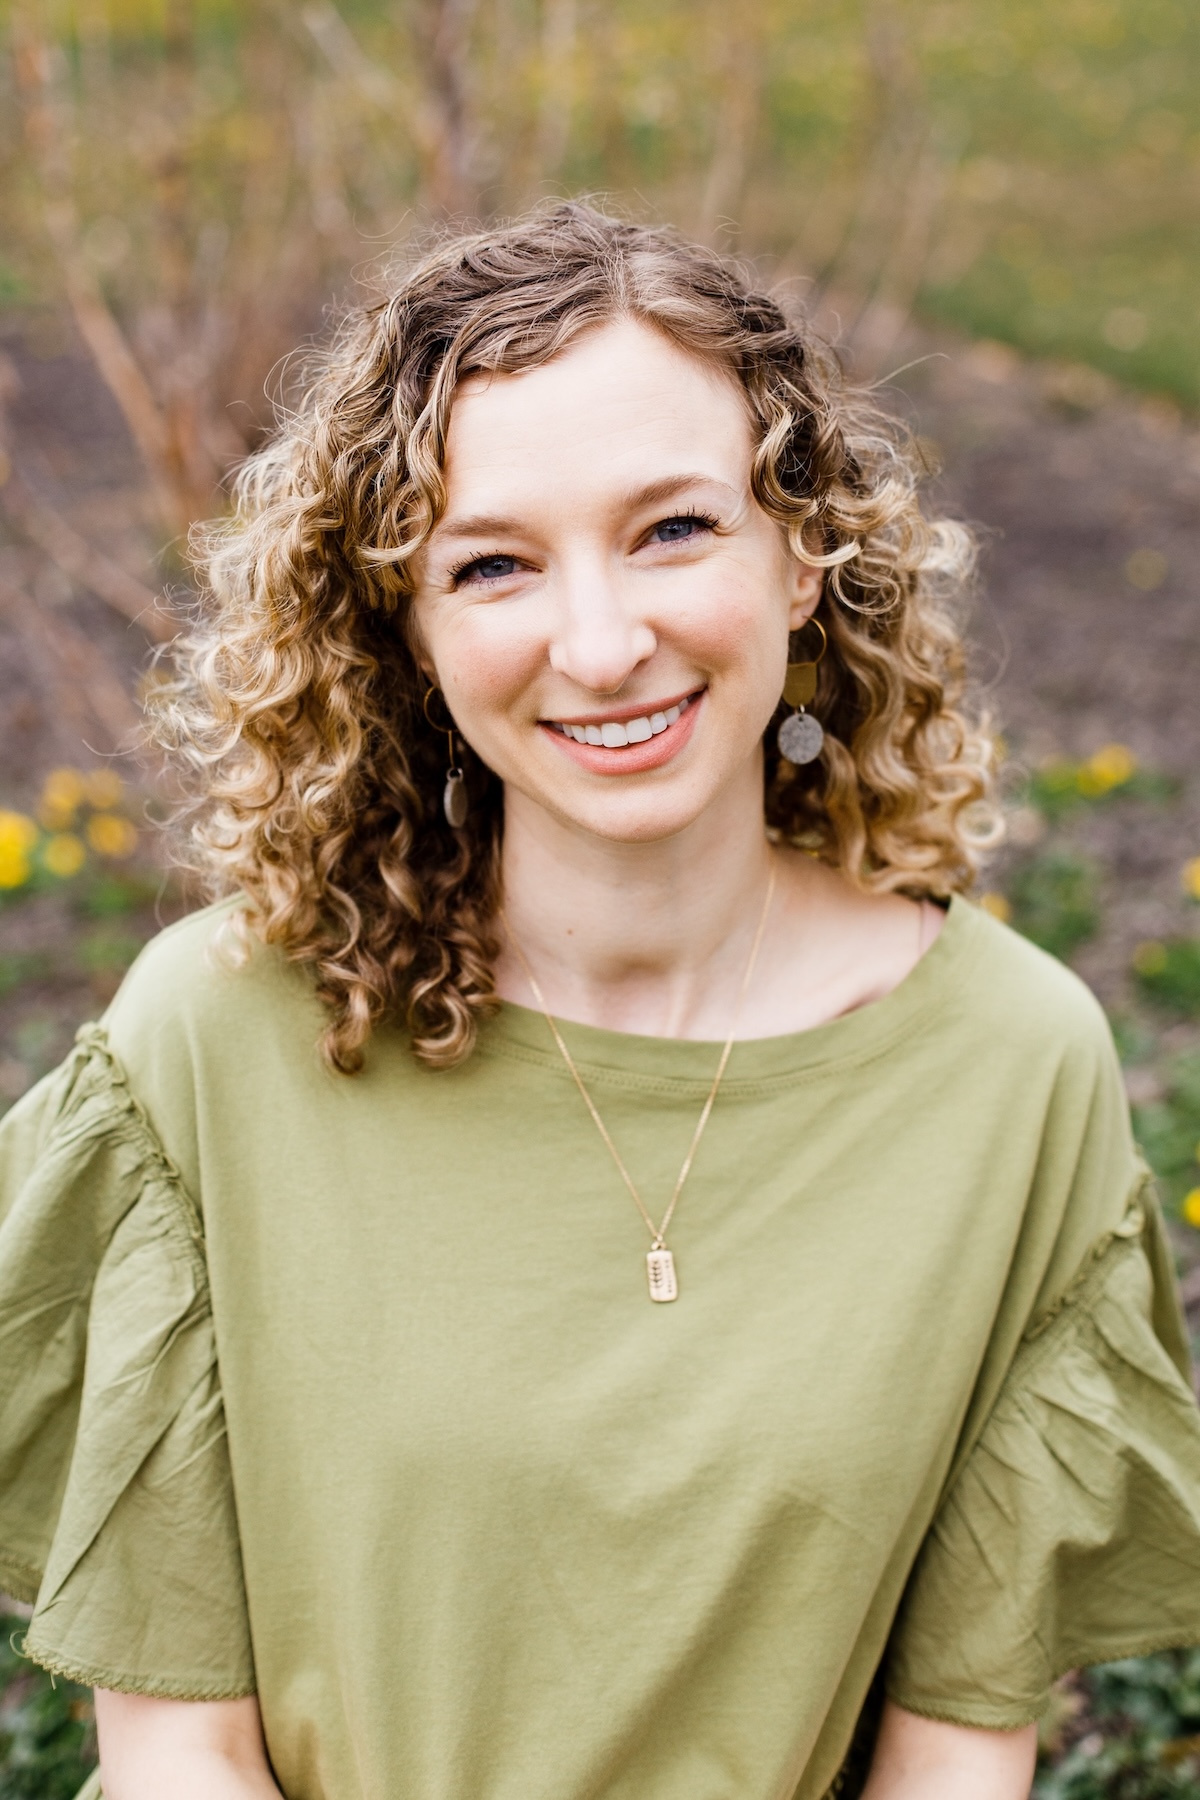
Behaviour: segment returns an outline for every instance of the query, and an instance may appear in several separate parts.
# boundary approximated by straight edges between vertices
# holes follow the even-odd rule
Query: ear
[[[789,633],[800,629],[815,612],[823,591],[825,576],[825,570],[815,569],[791,556],[788,579],[789,593]]]

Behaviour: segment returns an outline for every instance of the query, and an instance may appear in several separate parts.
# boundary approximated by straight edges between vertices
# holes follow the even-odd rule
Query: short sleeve
[[[1153,1193],[1144,1189],[1117,1230],[1104,1236],[1064,1296],[1028,1330],[986,1425],[945,1499],[921,1550],[893,1634],[886,1671],[889,1697],[915,1713],[980,1727],[1015,1728],[1041,1716],[1053,1681],[1068,1668],[1200,1643],[1200,1417],[1183,1371],[1186,1353]]]
[[[254,1677],[200,1217],[97,1029],[87,1029],[68,1062],[22,1100],[0,1127],[0,1585],[34,1604],[25,1650],[43,1666],[91,1685],[192,1700],[232,1697],[254,1692]]]

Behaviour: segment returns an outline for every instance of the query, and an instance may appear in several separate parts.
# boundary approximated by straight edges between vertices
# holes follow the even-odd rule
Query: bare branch
[[[67,296],[75,321],[102,377],[120,407],[150,477],[158,509],[173,534],[187,524],[187,509],[170,474],[171,448],[165,416],[122,331],[105,300],[82,248],[68,169],[68,158],[60,106],[54,91],[54,62],[56,54],[32,32],[27,14],[22,16],[16,44],[17,81],[24,98],[26,135],[42,182],[44,222],[63,274]]]

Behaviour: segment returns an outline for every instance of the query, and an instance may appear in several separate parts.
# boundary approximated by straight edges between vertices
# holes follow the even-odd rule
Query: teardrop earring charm
[[[441,690],[431,684],[423,698],[424,715],[431,728],[447,736],[449,762],[443,794],[443,813],[448,824],[457,831],[465,825],[468,816],[469,804],[463,769],[455,762],[455,736],[452,720],[449,726],[441,724],[432,718],[430,712],[430,699]]]
[[[810,661],[789,663],[782,697],[796,709],[783,720],[778,729],[777,744],[781,756],[794,765],[804,765],[816,759],[823,748],[825,733],[819,720],[805,709],[816,693],[817,667],[827,648],[827,635],[819,620],[811,619],[806,623],[813,625],[821,634],[822,643],[816,658]]]

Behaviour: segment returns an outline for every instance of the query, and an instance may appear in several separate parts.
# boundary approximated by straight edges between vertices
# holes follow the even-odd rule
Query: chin
[[[661,795],[594,807],[565,808],[559,803],[548,808],[573,828],[612,843],[653,843],[677,836],[695,822],[706,809],[704,804],[689,803],[680,797]]]

